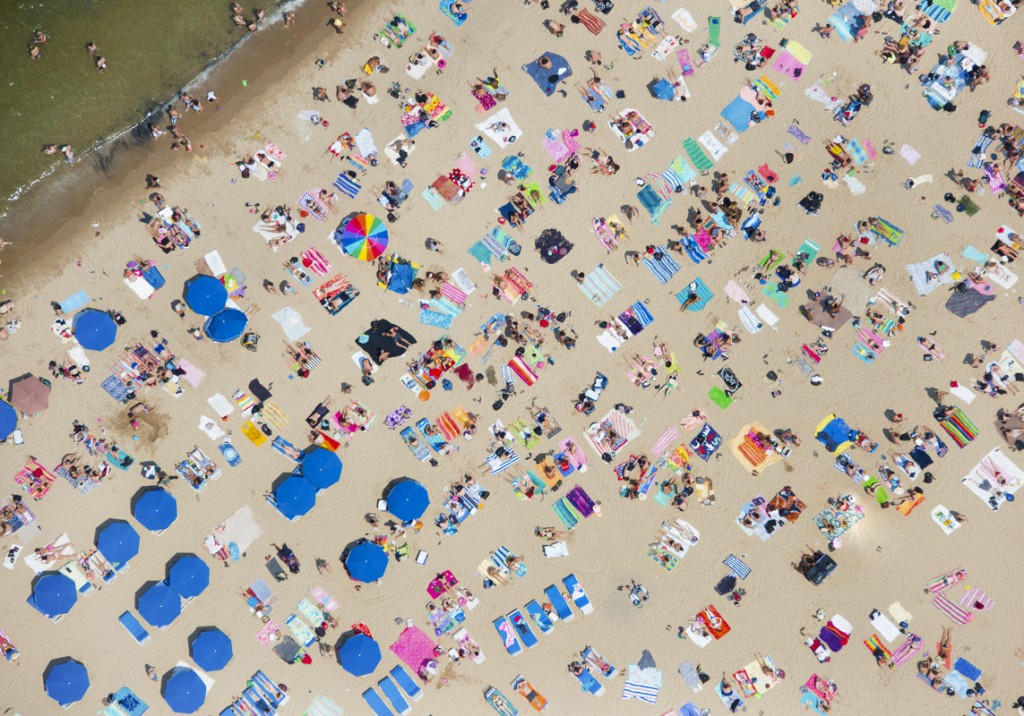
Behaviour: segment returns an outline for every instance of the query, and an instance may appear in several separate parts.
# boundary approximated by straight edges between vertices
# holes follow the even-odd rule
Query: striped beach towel
[[[497,452],[493,453],[486,458],[486,463],[489,467],[492,474],[498,474],[512,465],[519,462],[519,457],[513,448],[504,448],[504,455],[498,455]]]
[[[964,581],[967,577],[967,573],[966,569],[961,568],[939,576],[930,580],[926,586],[929,592],[936,594]]]
[[[881,651],[891,662],[892,654],[888,649],[881,641],[877,634],[872,634],[869,638],[864,641],[865,646],[873,653],[877,650]]]
[[[570,530],[574,528],[584,517],[572,504],[567,498],[564,497],[553,503],[553,510],[565,527]]]
[[[605,22],[585,9],[577,12],[577,16],[581,24],[592,34],[598,36],[605,26]]]
[[[794,124],[787,129],[787,132],[803,144],[807,144],[811,142],[812,138],[801,130],[798,126]]]
[[[650,254],[643,259],[643,263],[660,283],[664,284],[671,280],[681,267],[669,254],[667,249],[663,246],[657,247],[661,254],[661,259],[655,259],[654,255]]]
[[[515,356],[508,362],[508,366],[517,377],[528,387],[532,386],[537,382],[538,378],[536,374],[524,360],[519,356]]]
[[[698,173],[689,164],[684,156],[679,155],[670,165],[670,169],[673,174],[678,177],[679,181],[683,184],[688,184],[696,179]]]
[[[710,159],[698,143],[692,138],[683,139],[682,145],[692,163],[693,163],[697,170],[703,173],[708,171],[714,166],[714,162]]]
[[[266,422],[272,426],[276,431],[281,432],[286,428],[289,422],[287,415],[277,404],[272,401],[267,401],[262,405],[261,414]]]
[[[440,291],[443,296],[451,301],[455,304],[464,304],[467,298],[467,294],[449,282],[447,281],[441,286]]]
[[[944,594],[937,594],[932,600],[933,605],[940,611],[947,615],[953,622],[963,626],[972,620],[974,615],[948,599]]]
[[[256,401],[247,393],[241,390],[236,390],[232,397],[235,401],[239,409],[243,416],[248,417],[251,413],[253,408],[256,404]]]
[[[735,576],[744,581],[751,572],[750,566],[748,566],[738,558],[731,554],[722,563],[728,567]]]
[[[350,198],[355,198],[361,190],[361,185],[356,182],[345,174],[341,173],[335,181],[333,186]]]
[[[813,57],[812,53],[808,51],[805,47],[793,40],[789,40],[786,46],[786,51],[804,65],[808,65],[811,61]]]
[[[966,609],[980,611],[990,609],[994,604],[992,599],[978,588],[969,588],[964,592],[959,601],[960,605]]]
[[[420,195],[428,202],[433,211],[437,211],[445,205],[445,199],[432,187],[426,187]]]
[[[923,645],[923,640],[915,634],[911,633],[907,633],[907,640],[892,654],[892,660],[896,666],[900,666],[908,661],[916,655],[921,649]]]
[[[679,436],[679,428],[675,426],[671,426],[656,440],[652,448],[652,453],[657,457],[663,455]]]
[[[602,305],[612,298],[621,288],[621,284],[615,279],[602,263],[586,275],[583,282],[579,283],[579,287],[595,305]]]
[[[655,704],[662,684],[662,672],[654,668],[641,668],[637,665],[631,663],[627,668],[626,680],[624,684],[622,696],[623,700],[632,699],[637,699],[649,704]]]
[[[949,417],[939,423],[961,449],[971,442],[977,437],[979,430],[961,408],[953,407],[953,414]]]

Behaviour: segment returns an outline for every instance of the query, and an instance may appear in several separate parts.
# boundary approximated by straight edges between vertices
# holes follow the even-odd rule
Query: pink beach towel
[[[806,66],[787,51],[783,51],[778,53],[775,61],[772,67],[773,71],[780,73],[798,81],[802,75]]]
[[[937,609],[945,614],[953,621],[958,624],[963,626],[974,619],[974,615],[951,601],[943,594],[938,594],[933,598],[932,603]]]
[[[662,455],[668,448],[679,436],[679,429],[675,426],[670,426],[655,442],[652,448],[653,455],[657,457]]]
[[[991,598],[977,588],[967,589],[959,601],[960,605],[969,610],[980,611],[989,610],[994,604]]]
[[[331,265],[327,258],[315,247],[311,247],[303,252],[301,256],[302,260],[302,265],[318,275],[323,276],[330,272]]]
[[[573,154],[561,139],[552,139],[545,137],[542,142],[545,149],[549,154],[554,162],[560,163],[566,160]]]
[[[574,437],[570,437],[559,443],[559,450],[563,452],[567,452],[569,446],[573,446],[575,449],[573,454],[568,454],[570,462],[576,470],[588,465],[588,460],[586,455],[579,443]]]
[[[468,296],[462,291],[451,283],[446,281],[441,287],[440,291],[442,295],[458,305],[464,304]]]
[[[694,74],[694,70],[690,56],[687,49],[682,49],[676,52],[683,76],[690,76]]]
[[[397,640],[388,648],[417,674],[427,662],[434,659],[437,646],[426,633],[415,626],[407,626],[402,632]]]
[[[734,302],[740,305],[746,305],[750,304],[750,300],[745,290],[737,283],[733,280],[731,280],[724,286],[724,291],[727,297]]]
[[[200,386],[205,377],[205,373],[185,359],[181,359],[179,362],[179,367],[185,371],[185,379],[194,389]]]

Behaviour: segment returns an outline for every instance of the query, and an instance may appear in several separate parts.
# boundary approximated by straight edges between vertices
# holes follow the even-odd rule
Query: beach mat
[[[699,300],[687,307],[687,311],[692,312],[698,312],[704,309],[713,296],[713,294],[699,276],[685,288],[675,295],[681,306],[689,297],[692,291],[698,295]]]
[[[681,267],[669,254],[667,249],[663,246],[659,246],[662,256],[660,260],[655,259],[654,255],[650,254],[643,259],[643,263],[659,282],[663,285],[672,279]]]

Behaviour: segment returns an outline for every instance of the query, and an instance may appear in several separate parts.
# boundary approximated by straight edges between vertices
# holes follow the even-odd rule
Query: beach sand
[[[462,661],[428,686],[412,713],[490,713],[481,694],[491,684],[529,711],[508,684],[520,672],[549,700],[552,714],[663,713],[687,702],[722,713],[713,682],[767,653],[787,675],[782,685],[747,704],[747,713],[788,714],[801,711],[799,687],[815,672],[840,684],[834,713],[961,713],[970,705],[935,694],[917,679],[914,664],[881,670],[861,642],[873,633],[868,613],[901,601],[930,652],[949,621],[930,604],[922,588],[934,576],[966,565],[968,582],[993,596],[996,611],[953,630],[954,653],[982,667],[988,696],[1012,703],[1021,682],[1011,610],[1020,533],[1011,505],[993,514],[958,482],[1000,439],[992,421],[996,407],[1015,407],[1014,397],[980,398],[965,409],[980,429],[978,440],[958,449],[936,462],[924,505],[907,518],[869,503],[813,438],[814,427],[833,411],[883,444],[879,453],[850,452],[869,472],[893,446],[882,438],[886,408],[937,431],[927,390],[979,376],[960,360],[985,338],[1005,347],[1015,336],[1017,292],[998,290],[998,304],[962,320],[944,310],[945,289],[918,299],[903,266],[945,250],[955,258],[967,243],[986,249],[997,226],[1019,221],[1003,202],[981,195],[981,214],[945,225],[929,216],[951,186],[941,175],[961,165],[980,132],[972,118],[1005,102],[1015,59],[1007,27],[993,28],[967,3],[942,28],[942,41],[977,40],[987,51],[995,82],[960,96],[956,115],[932,112],[918,93],[916,78],[878,64],[879,33],[856,45],[811,36],[810,27],[828,17],[825,5],[808,6],[782,34],[756,20],[741,30],[718,5],[690,5],[701,27],[689,37],[691,54],[704,39],[708,12],[723,12],[722,50],[686,81],[693,96],[686,104],[656,102],[644,87],[670,64],[625,58],[608,27],[598,38],[573,25],[557,40],[540,25],[556,8],[475,2],[466,25],[457,28],[426,3],[406,12],[420,30],[402,50],[386,50],[370,36],[387,18],[384,10],[354,7],[343,38],[327,29],[324,7],[303,6],[295,29],[270,28],[263,56],[259,38],[210,79],[222,105],[181,121],[196,149],[190,154],[140,150],[106,182],[81,174],[96,190],[86,206],[59,212],[65,222],[44,242],[1,231],[16,246],[2,255],[5,285],[24,327],[2,346],[5,378],[45,370],[69,348],[50,332],[50,302],[85,289],[99,308],[117,308],[128,318],[115,346],[96,356],[84,386],[55,380],[49,410],[22,423],[26,445],[3,445],[4,472],[12,476],[29,454],[51,467],[73,448],[67,436],[74,418],[114,438],[138,460],[152,460],[169,470],[196,444],[221,464],[225,474],[199,496],[179,480],[170,484],[181,516],[159,537],[146,533],[129,571],[81,602],[57,625],[28,607],[31,573],[22,563],[0,574],[1,627],[21,651],[20,661],[0,667],[2,704],[26,715],[57,713],[40,676],[50,660],[70,655],[88,666],[92,687],[73,713],[89,713],[107,693],[128,685],[159,714],[168,710],[142,666],[151,663],[162,674],[188,655],[188,636],[198,627],[216,625],[232,636],[235,654],[199,713],[219,713],[258,668],[287,685],[293,702],[283,713],[301,713],[316,693],[331,696],[351,714],[369,713],[359,696],[398,661],[387,649],[409,618],[426,629],[427,582],[448,568],[481,599],[464,624],[488,657],[483,665]],[[503,152],[475,163],[491,172],[460,204],[433,212],[418,192],[454,165],[486,115],[476,113],[466,83],[496,68],[510,94],[507,103],[524,136],[514,147],[542,180],[550,160],[540,143],[546,129],[599,125],[579,142],[612,154],[623,169],[614,178],[580,173],[579,190],[561,207],[549,202],[515,236],[525,251],[510,263],[527,273],[543,306],[571,311],[579,347],[571,352],[544,343],[555,362],[495,415],[493,387],[435,391],[424,404],[398,382],[403,359],[388,361],[365,388],[350,357],[370,321],[381,316],[412,331],[422,349],[443,333],[417,322],[417,309],[374,287],[374,269],[341,255],[328,239],[343,213],[378,208],[371,190],[408,175],[417,188],[390,229],[391,249],[430,268],[465,269],[478,287],[449,333],[467,346],[486,319],[510,306],[489,296],[488,276],[465,250],[492,226],[507,190],[494,178]],[[550,505],[560,494],[519,501],[503,478],[484,475],[485,426],[522,416],[532,400],[549,407],[567,435],[581,436],[589,422],[571,404],[599,370],[611,379],[592,419],[624,401],[643,430],[635,448],[646,452],[662,432],[698,407],[727,442],[748,422],[794,429],[804,444],[755,478],[725,449],[693,472],[713,478],[717,502],[680,513],[652,501],[623,501],[613,474],[587,445],[590,469],[577,480],[603,507],[568,536],[569,558],[545,559],[533,527],[559,524]],[[750,74],[731,62],[731,47],[749,30],[777,48],[781,37],[798,38],[815,56],[800,82],[784,79],[776,116],[743,134],[717,166],[734,177],[767,161],[780,176],[781,207],[768,210],[766,246],[734,240],[699,267],[682,258],[680,275],[662,287],[642,268],[624,264],[621,252],[668,240],[695,198],[679,195],[656,228],[643,213],[627,226],[632,238],[609,257],[591,232],[591,220],[636,203],[633,178],[662,170],[680,151],[679,141],[711,128]],[[867,216],[883,216],[907,231],[899,247],[873,246],[872,255],[889,268],[881,285],[915,306],[905,329],[872,367],[852,356],[853,329],[841,328],[819,370],[825,384],[815,388],[787,360],[818,335],[793,306],[779,311],[778,330],[743,336],[727,363],[745,385],[726,411],[706,399],[721,363],[702,363],[690,342],[717,319],[738,324],[722,286],[734,276],[756,294],[750,269],[772,246],[791,256],[806,237],[826,247]],[[341,483],[321,495],[313,512],[290,524],[262,498],[291,463],[266,445],[257,448],[242,435],[237,411],[225,421],[244,462],[232,469],[196,426],[214,393],[230,394],[254,377],[269,385],[290,422],[282,435],[304,447],[303,417],[327,395],[340,408],[339,382],[356,384],[353,395],[378,414],[377,424],[339,451],[345,465]],[[392,81],[433,91],[455,111],[452,119],[420,135],[406,172],[381,159],[356,201],[344,197],[327,223],[306,219],[306,233],[275,253],[255,234],[247,202],[288,205],[349,167],[324,153],[338,133],[371,127],[379,149],[400,131],[398,106],[384,92]],[[270,543],[287,542],[302,562],[302,572],[273,587],[279,623],[312,586],[323,586],[340,604],[331,643],[351,624],[365,623],[382,645],[385,660],[372,678],[356,679],[314,652],[312,666],[286,665],[254,639],[259,627],[239,593],[266,572]],[[389,481],[403,475],[421,480],[431,492],[433,516],[444,486],[466,472],[476,475],[492,496],[455,536],[442,537],[429,521],[409,546],[430,553],[426,567],[393,560],[382,583],[355,590],[337,559],[346,544],[371,532],[364,519]],[[264,534],[230,569],[211,559],[211,587],[143,648],[115,622],[147,582],[164,579],[166,562],[182,551],[205,555],[202,538],[243,505],[251,507]],[[258,306],[251,325],[262,337],[258,352],[192,339],[168,305],[209,250],[249,277],[243,307]],[[145,340],[153,328],[207,377],[176,399],[156,388],[139,394],[155,409],[133,442],[123,410],[98,387],[121,344]],[[38,520],[0,543],[39,547],[65,532],[84,550],[103,520],[129,517],[132,496],[147,483],[133,465],[82,496],[61,481],[33,509]],[[600,348],[593,323],[645,299],[655,322],[621,350],[649,355],[653,337],[666,342],[682,364],[681,388],[666,399],[630,386],[619,357]],[[489,622],[537,597],[571,571],[581,579],[597,610],[557,627],[524,655],[508,657]],[[404,403],[418,420],[460,405],[481,415],[479,435],[434,469],[414,459],[382,417]],[[545,98],[519,67],[548,50],[567,57],[582,83],[587,49],[598,49],[615,67],[598,69],[603,80],[626,95],[596,116],[574,95]],[[337,317],[328,316],[303,287],[296,298],[263,293],[262,279],[286,279],[282,261],[316,245],[363,293]],[[624,678],[616,675],[601,700],[584,693],[564,666],[589,644],[620,669],[650,650],[665,678],[656,706],[619,699]],[[838,133],[913,146],[923,157],[913,168],[899,156],[881,156],[858,174],[868,190],[856,198],[844,187],[822,188],[823,140]],[[842,538],[837,571],[819,588],[791,569],[805,545],[826,548],[811,520],[831,496],[854,492],[867,516]],[[143,177],[158,174],[168,203],[186,208],[202,225],[202,235],[185,254],[159,255],[136,216],[149,206]],[[743,503],[789,484],[807,506],[803,517],[766,543],[744,534],[734,522]],[[373,53],[393,69],[375,78],[381,102],[355,110],[310,100],[310,87],[354,77]],[[321,362],[308,380],[292,379],[272,314],[287,305],[301,313]],[[820,666],[797,634],[818,608],[845,616],[855,627],[848,647]],[[876,100],[845,130],[802,91],[823,75],[841,96],[870,81]],[[678,516],[700,529],[702,540],[671,574],[645,555],[662,522]],[[849,269],[810,268],[801,287],[842,289],[855,316],[871,292],[857,275],[871,265],[860,259]],[[443,75],[410,82],[403,64],[433,31],[443,34],[456,50]],[[529,573],[510,585],[484,590],[475,567],[501,544],[524,556]],[[657,132],[650,145],[628,154],[606,125],[613,111],[638,107]],[[141,301],[120,281],[124,263],[136,255],[155,259],[168,284],[153,300]],[[603,260],[624,288],[601,309],[583,300],[568,271],[588,271]],[[703,650],[675,631],[708,604],[715,604],[733,630]],[[288,153],[282,171],[273,181],[242,180],[232,163],[269,142]],[[740,556],[752,569],[739,609],[713,592],[728,554]],[[576,245],[555,267],[540,262],[531,243],[552,226]],[[674,295],[699,274],[716,295],[706,310],[681,315]],[[779,158],[793,117],[813,140],[788,167]],[[970,517],[965,527],[946,537],[927,515],[939,503]],[[694,695],[675,671],[683,661],[701,665],[713,680]],[[913,338],[934,332],[948,359],[924,363]],[[639,610],[616,587],[633,579],[645,585],[652,599]],[[812,189],[826,195],[821,215],[808,218],[796,203]],[[295,114],[310,108],[322,113],[330,127],[302,126]],[[643,6],[622,2],[607,19],[618,22]],[[445,254],[428,254],[422,246],[427,235],[444,242]],[[905,190],[906,178],[929,173],[936,181]],[[333,572],[317,576],[314,559],[327,559]],[[1012,112],[999,108],[992,120],[1015,122]],[[507,348],[486,365],[498,367],[512,355]],[[655,6],[675,33],[668,4]]]

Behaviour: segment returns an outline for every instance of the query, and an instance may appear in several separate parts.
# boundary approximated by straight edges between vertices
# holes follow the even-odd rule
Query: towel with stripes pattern
[[[445,205],[445,200],[433,187],[426,187],[420,195],[427,201],[433,211],[437,211]]]
[[[355,198],[361,190],[361,185],[355,181],[344,173],[340,173],[335,181],[333,186],[350,198]]]
[[[595,305],[602,305],[612,298],[621,288],[621,284],[616,280],[602,263],[584,277],[583,281],[579,283],[579,287]]]
[[[892,661],[896,666],[900,666],[914,657],[921,649],[923,645],[923,640],[918,635],[908,632],[906,641],[892,653]]]
[[[638,665],[630,664],[627,668],[627,673],[622,695],[623,700],[636,699],[649,704],[655,704],[662,684],[662,672],[654,668],[641,669]]]
[[[992,599],[978,588],[969,588],[964,592],[959,601],[960,605],[967,609],[979,611],[990,609],[994,604]]]
[[[937,594],[932,600],[933,605],[940,611],[947,615],[954,623],[964,626],[975,618],[972,613],[964,609],[950,600],[943,594]]]
[[[500,455],[496,452],[488,456],[485,461],[491,471],[491,474],[497,474],[501,472],[519,461],[519,457],[513,448],[503,448],[505,455]]]
[[[735,576],[742,580],[744,580],[750,575],[751,571],[750,567],[746,565],[743,561],[731,554],[722,563],[728,567]]]
[[[667,249],[663,246],[658,246],[654,253],[647,256],[643,259],[643,263],[660,283],[664,284],[671,280],[681,267],[669,254]],[[656,258],[660,252],[661,259]]]
[[[671,426],[656,440],[652,448],[652,454],[657,457],[661,456],[666,452],[669,447],[679,436],[679,428],[675,426]]]
[[[698,312],[704,308],[713,297],[713,294],[703,281],[698,277],[675,296],[682,306],[690,297],[692,294],[696,294],[698,298],[697,302],[692,303],[687,307],[687,311],[694,312]]]

